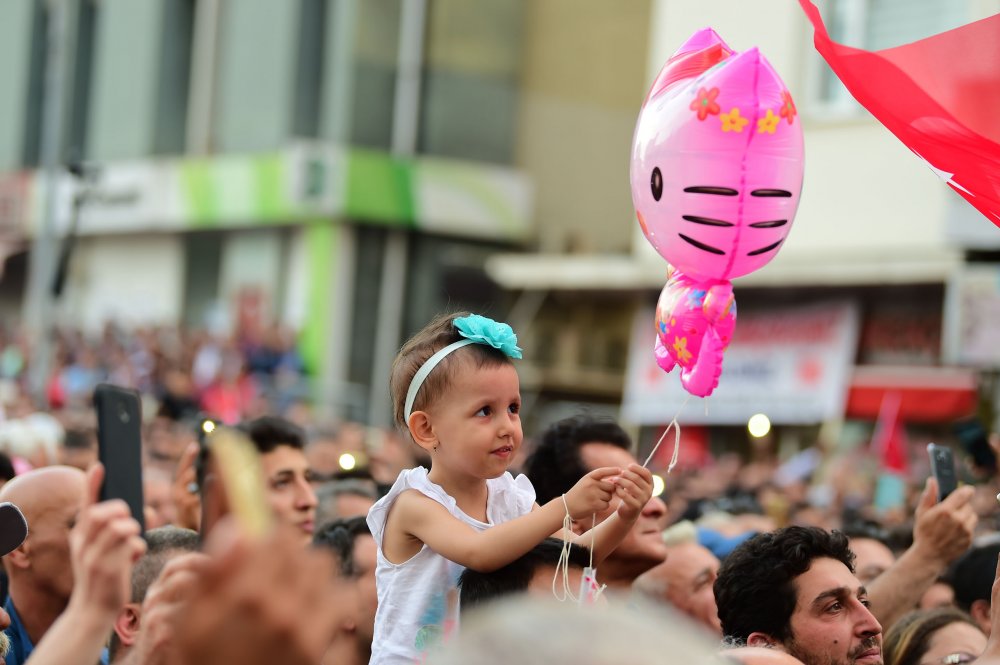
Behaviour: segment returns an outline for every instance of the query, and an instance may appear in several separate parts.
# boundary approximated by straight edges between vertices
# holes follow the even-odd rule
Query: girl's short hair
[[[911,612],[899,619],[886,633],[883,640],[883,655],[885,665],[917,665],[928,651],[933,634],[952,623],[966,623],[978,629],[980,628],[969,615],[956,608],[947,607],[929,610],[920,610]]]
[[[438,316],[405,343],[393,361],[390,376],[390,391],[393,407],[394,422],[403,432],[410,433],[405,417],[405,402],[408,389],[417,371],[437,351],[463,338],[452,322],[457,318],[469,316],[469,312],[458,312]],[[474,343],[461,348],[445,357],[427,376],[420,388],[413,403],[412,411],[425,410],[449,386],[461,358],[472,359],[478,368],[511,364],[511,360],[500,350],[484,344]]]

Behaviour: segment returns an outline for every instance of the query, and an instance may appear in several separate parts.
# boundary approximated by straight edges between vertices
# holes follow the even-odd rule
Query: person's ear
[[[778,645],[778,642],[771,637],[771,636],[761,632],[754,632],[749,635],[747,639],[747,646],[754,647],[772,648]]]
[[[970,606],[969,613],[975,621],[978,626],[985,631],[991,628],[991,605],[989,600],[983,599],[976,599]]]
[[[30,567],[31,550],[29,542],[26,540],[14,550],[4,556],[5,566],[10,566],[14,568],[25,569]]]
[[[136,643],[139,634],[141,621],[141,611],[139,605],[135,603],[127,603],[119,612],[112,626],[122,645],[127,647],[131,647]]]
[[[433,428],[429,414],[424,411],[416,411],[411,414],[407,424],[410,430],[411,436],[416,443],[429,454],[435,450],[439,442]]]

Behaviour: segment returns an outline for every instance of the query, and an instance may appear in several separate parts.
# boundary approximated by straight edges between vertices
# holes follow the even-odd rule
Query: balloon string
[[[565,510],[565,515],[563,519],[563,544],[553,577],[552,590],[554,596],[560,603],[571,599],[574,603],[580,601],[571,591],[569,577],[569,561],[571,549],[571,543],[567,536],[572,532],[572,519],[564,493],[562,499]],[[561,575],[562,581],[562,591],[558,589],[557,583]]]
[[[690,399],[690,394],[679,408],[667,427],[663,432],[645,461],[642,466],[646,468],[655,455],[660,445],[672,428],[675,434],[674,447],[670,462],[667,469],[668,476],[675,467],[679,459],[681,428],[678,422],[678,418]]]

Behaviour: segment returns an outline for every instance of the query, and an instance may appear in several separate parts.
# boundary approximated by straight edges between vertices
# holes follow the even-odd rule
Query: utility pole
[[[55,266],[57,184],[61,170],[60,166],[63,141],[63,122],[65,65],[64,52],[66,29],[66,0],[47,0],[48,21],[46,39],[46,51],[41,133],[41,152],[45,183],[42,216],[33,234],[24,317],[28,339],[34,340],[28,376],[29,391],[39,409],[48,407],[46,385],[52,369],[54,341],[54,310],[51,289]]]

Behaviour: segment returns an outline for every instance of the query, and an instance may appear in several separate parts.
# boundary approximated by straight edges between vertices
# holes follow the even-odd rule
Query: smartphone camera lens
[[[118,405],[118,414],[119,420],[123,423],[130,423],[130,415],[123,405]]]

